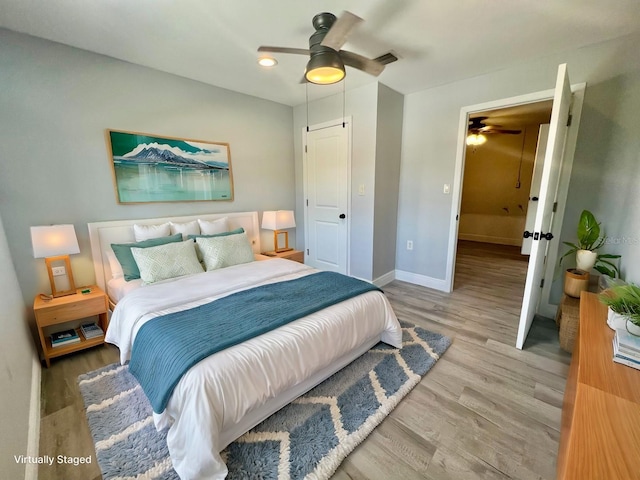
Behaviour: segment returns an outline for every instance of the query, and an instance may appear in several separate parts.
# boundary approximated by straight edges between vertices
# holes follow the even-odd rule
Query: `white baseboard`
[[[381,287],[387,284],[392,282],[396,278],[395,271],[391,271],[373,280],[373,284],[379,287]]]
[[[438,279],[419,274],[399,270],[395,270],[395,279],[415,284],[445,292],[449,292],[449,286],[445,279]]]
[[[498,237],[482,235],[474,234],[468,234],[458,233],[458,239],[463,240],[479,242],[495,244],[517,246],[522,246],[522,239],[517,237],[517,239],[505,237]]]
[[[41,377],[42,369],[40,361],[37,354],[34,354],[33,358],[30,402],[29,419],[29,424],[27,446],[27,456],[31,458],[38,457],[39,453],[40,427],[41,413],[41,405],[40,401],[41,395]],[[27,463],[25,471],[25,480],[37,480],[38,476],[38,464],[34,463]]]

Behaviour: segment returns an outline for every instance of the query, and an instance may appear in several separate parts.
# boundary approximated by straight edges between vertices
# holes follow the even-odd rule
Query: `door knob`
[[[339,217],[341,219],[345,219],[346,217],[346,215],[344,214],[340,214]]]

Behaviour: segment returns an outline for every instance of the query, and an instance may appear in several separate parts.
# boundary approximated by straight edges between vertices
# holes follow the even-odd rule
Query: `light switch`
[[[358,195],[362,196],[365,195],[365,185],[360,183],[358,191]]]
[[[449,194],[450,192],[450,185],[448,184],[444,184],[443,191],[444,194]]]

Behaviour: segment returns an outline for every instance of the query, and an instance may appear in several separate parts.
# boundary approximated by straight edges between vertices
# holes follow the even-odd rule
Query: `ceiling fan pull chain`
[[[345,94],[346,88],[346,78],[344,78],[342,82],[343,84],[343,120],[342,125],[344,129],[345,127],[345,106],[346,100],[345,102],[346,96],[346,92]]]
[[[309,118],[308,91],[308,82],[305,82],[306,105],[306,131],[309,132]]]

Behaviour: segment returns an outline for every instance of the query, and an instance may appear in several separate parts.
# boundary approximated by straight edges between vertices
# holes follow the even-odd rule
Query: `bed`
[[[380,341],[401,348],[401,328],[386,297],[379,290],[371,290],[304,316],[259,335],[214,353],[191,366],[180,379],[161,408],[154,407],[154,423],[158,429],[169,427],[167,442],[174,468],[182,479],[225,478],[227,470],[220,453],[227,445],[257,424],[361,355]],[[236,296],[248,295],[261,289],[280,288],[321,277],[323,273],[300,263],[276,258],[266,259],[260,256],[260,240],[257,211],[184,217],[92,223],[89,227],[97,284],[110,293],[113,312],[105,340],[118,346],[122,363],[128,362],[144,331],[150,326],[172,317],[189,314],[205,306],[222,304]],[[243,228],[256,260],[146,285],[131,286],[116,291],[108,285],[112,278],[109,249],[112,243],[134,241],[133,224],[155,225],[166,222],[186,223],[198,218],[212,221],[227,217],[230,229]]]

